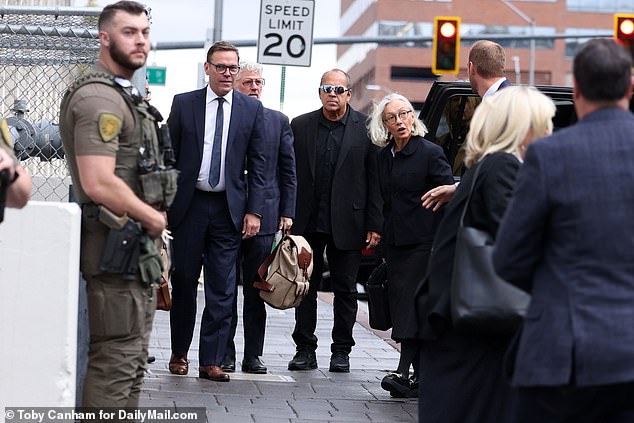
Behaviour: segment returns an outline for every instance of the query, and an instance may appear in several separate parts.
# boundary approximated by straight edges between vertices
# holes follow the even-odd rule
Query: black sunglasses
[[[335,93],[339,95],[344,93],[345,92],[349,91],[349,89],[342,86],[324,85],[323,85],[319,87],[321,91],[325,93],[329,93],[333,91],[333,89]]]

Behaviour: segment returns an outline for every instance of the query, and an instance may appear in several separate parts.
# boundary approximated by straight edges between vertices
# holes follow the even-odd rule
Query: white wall
[[[79,207],[73,203],[38,202],[32,201],[22,210],[6,209],[4,222],[0,224],[0,414],[4,407],[31,406],[51,407],[74,406],[75,401],[80,234],[81,214]]]

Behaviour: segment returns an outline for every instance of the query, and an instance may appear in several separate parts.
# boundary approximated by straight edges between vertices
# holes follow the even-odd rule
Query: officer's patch
[[[122,122],[120,118],[113,114],[107,113],[103,113],[99,115],[99,132],[101,137],[104,142],[109,142],[112,140],[121,132]]]
[[[0,122],[0,135],[2,139],[2,140],[7,146],[13,148],[11,136],[9,131],[7,123],[5,119],[1,119]]]

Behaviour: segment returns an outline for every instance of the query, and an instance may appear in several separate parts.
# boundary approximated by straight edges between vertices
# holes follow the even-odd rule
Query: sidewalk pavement
[[[170,356],[169,314],[161,311],[156,312],[149,354],[156,356],[156,361],[149,365],[149,371],[145,378],[140,406],[152,407],[206,407],[207,421],[211,423],[320,422],[417,422],[417,399],[394,399],[380,387],[380,381],[387,372],[397,367],[399,354],[388,333],[369,329],[366,303],[360,302],[354,333],[356,344],[350,355],[351,373],[332,373],[328,371],[330,355],[330,333],[333,325],[332,294],[319,292],[317,335],[320,344],[317,350],[318,370],[289,372],[287,365],[295,353],[295,346],[291,336],[294,325],[294,309],[278,310],[267,307],[268,316],[263,361],[268,368],[268,373],[264,375],[245,374],[240,371],[243,347],[242,321],[240,316],[235,342],[238,354],[236,362],[237,371],[231,374],[231,381],[225,384],[198,378],[198,338],[200,317],[204,302],[199,290],[197,324],[189,356],[190,370],[187,376],[170,375],[167,367]],[[241,293],[237,309],[241,310]]]

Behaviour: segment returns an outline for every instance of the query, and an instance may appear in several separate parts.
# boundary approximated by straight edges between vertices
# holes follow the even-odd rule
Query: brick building
[[[461,35],[496,34],[508,34],[529,35],[531,30],[529,24],[500,0],[341,0],[341,34],[360,36],[432,36],[434,16],[459,16],[461,20]],[[466,79],[466,63],[471,42],[462,42],[460,50],[460,71],[458,75],[434,76],[431,71],[432,44],[425,43],[382,46],[375,44],[340,45],[337,50],[339,66],[351,73],[353,94],[352,106],[367,112],[373,99],[381,98],[386,92],[396,91],[405,95],[418,107],[424,100],[433,81],[439,79],[448,81]],[[535,21],[535,34],[589,34],[613,30],[613,13],[634,13],[634,0],[511,0],[512,4]],[[536,40],[535,69],[535,84],[572,85],[571,60],[581,39]],[[527,84],[529,79],[529,40],[513,40],[500,42],[505,47],[507,56],[507,78],[513,83],[518,82],[515,63],[519,62],[519,83]],[[373,91],[366,89],[366,85],[378,85],[383,89]]]

